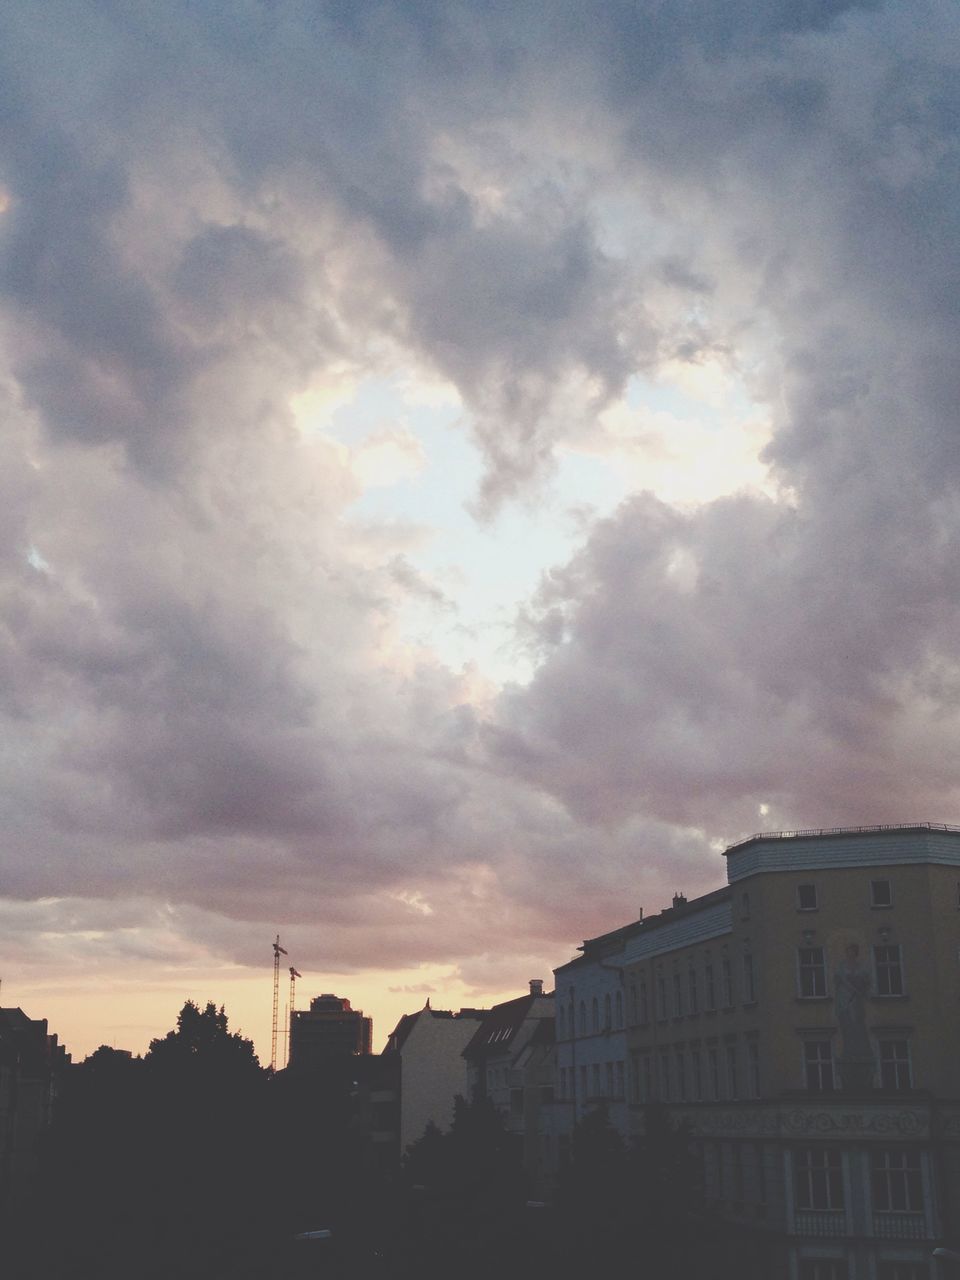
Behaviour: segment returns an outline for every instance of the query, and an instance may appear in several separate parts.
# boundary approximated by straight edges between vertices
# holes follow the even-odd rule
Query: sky
[[[333,990],[374,1016],[377,1048],[402,1012],[507,999],[570,958],[580,941],[723,883],[723,846],[756,830],[960,818],[960,360],[960,145],[960,16],[954,3],[817,0],[550,0],[238,0],[230,4],[8,0],[0,20],[0,1002],[46,1019],[77,1058],[104,1042],[139,1051],[172,1026],[184,999],[216,1000],[269,1061],[273,937],[301,972],[296,1004]]]

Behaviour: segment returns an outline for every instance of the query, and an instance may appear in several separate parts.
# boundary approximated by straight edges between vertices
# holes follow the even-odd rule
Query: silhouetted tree
[[[169,1035],[153,1041],[144,1059],[133,1059],[102,1046],[72,1073],[56,1113],[47,1165],[46,1204],[51,1225],[50,1276],[96,1276],[101,1280],[122,1276],[244,1279],[261,1273],[271,1225],[268,1172],[264,1164],[268,1123],[267,1074],[258,1068],[251,1042],[229,1032],[225,1011],[209,1004],[202,1010],[188,1001]]]
[[[404,1170],[409,1200],[403,1264],[398,1273],[428,1277],[451,1274],[467,1277],[507,1273],[522,1233],[526,1189],[519,1145],[488,1098],[479,1095],[469,1102],[457,1096],[451,1130],[444,1136],[432,1125],[408,1151]]]
[[[586,1116],[573,1132],[569,1162],[561,1174],[557,1196],[558,1223],[563,1242],[564,1268],[572,1275],[602,1267],[615,1266],[627,1255],[637,1213],[633,1183],[633,1167],[628,1150],[610,1123],[605,1107],[599,1108]]]
[[[178,1015],[176,1028],[163,1037],[151,1041],[145,1061],[150,1069],[168,1071],[182,1070],[201,1071],[217,1078],[219,1083],[244,1075],[250,1078],[260,1069],[252,1041],[229,1031],[227,1017],[223,1005],[218,1010],[213,1002],[208,1002],[202,1011],[193,1001],[187,1001]]]

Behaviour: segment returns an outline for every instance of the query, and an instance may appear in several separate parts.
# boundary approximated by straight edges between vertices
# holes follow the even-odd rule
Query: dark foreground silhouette
[[[599,1111],[578,1129],[552,1205],[531,1204],[515,1144],[486,1100],[457,1101],[455,1122],[446,1136],[430,1128],[399,1168],[379,1159],[358,1124],[354,1072],[350,1059],[304,1079],[260,1069],[250,1042],[230,1032],[224,1010],[187,1004],[173,1029],[138,1060],[103,1047],[73,1070],[59,1100],[36,1185],[19,1188],[4,1210],[0,1271],[13,1280],[252,1280],[448,1278],[582,1277],[625,1265],[638,1280],[721,1280],[771,1275],[752,1241],[732,1234],[704,1213],[685,1139],[651,1110],[644,1143],[627,1150]]]

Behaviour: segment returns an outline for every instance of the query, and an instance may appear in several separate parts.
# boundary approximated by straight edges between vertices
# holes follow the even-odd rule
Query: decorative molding
[[[837,1138],[850,1140],[929,1139],[931,1135],[930,1115],[926,1108],[864,1106],[860,1107],[795,1106],[785,1109],[770,1106],[745,1104],[740,1106],[693,1107],[669,1106],[671,1118],[683,1126],[691,1136],[706,1138],[735,1137],[775,1137],[783,1140]],[[960,1138],[960,1111],[941,1120],[942,1136]]]

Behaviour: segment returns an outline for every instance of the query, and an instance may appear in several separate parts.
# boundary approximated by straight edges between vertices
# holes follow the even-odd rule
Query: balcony
[[[847,1234],[846,1227],[846,1213],[841,1210],[832,1211],[824,1210],[798,1210],[795,1215],[795,1234],[810,1237],[824,1238],[828,1237],[833,1238],[843,1237]]]
[[[874,1236],[881,1239],[912,1240],[921,1240],[927,1236],[925,1216],[922,1212],[874,1212],[873,1217]]]

